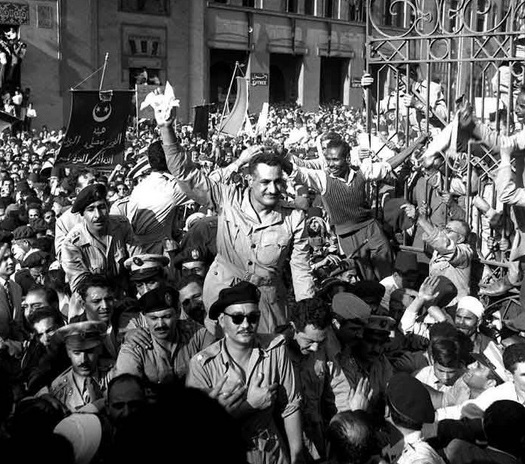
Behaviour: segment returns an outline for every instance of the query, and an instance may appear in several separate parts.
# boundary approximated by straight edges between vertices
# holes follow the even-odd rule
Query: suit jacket
[[[14,314],[10,312],[7,298],[3,284],[0,284],[0,337],[7,339],[17,340],[21,341],[23,338],[23,312],[21,307],[22,295],[22,288],[15,282],[9,279],[9,284],[12,302],[14,307]]]

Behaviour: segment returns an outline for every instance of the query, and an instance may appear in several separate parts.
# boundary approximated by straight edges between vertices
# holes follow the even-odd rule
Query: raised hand
[[[439,280],[437,276],[432,276],[425,279],[421,285],[418,293],[418,297],[428,303],[433,301],[439,296],[439,292],[437,291],[439,284]]]

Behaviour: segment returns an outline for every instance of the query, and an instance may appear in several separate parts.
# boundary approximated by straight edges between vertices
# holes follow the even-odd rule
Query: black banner
[[[55,164],[62,163],[80,166],[99,167],[110,167],[123,162],[125,137],[128,118],[132,110],[132,98],[135,92],[131,90],[107,91],[80,91],[72,90],[72,105],[69,123],[66,135],[59,152]]]
[[[195,107],[195,116],[193,128],[193,134],[200,134],[202,138],[206,139],[208,135],[209,110],[209,105],[204,105]]]

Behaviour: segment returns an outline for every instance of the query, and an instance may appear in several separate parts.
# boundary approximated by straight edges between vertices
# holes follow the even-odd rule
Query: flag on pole
[[[248,88],[249,82],[247,78],[241,77],[237,77],[237,93],[235,103],[233,109],[221,123],[219,129],[219,133],[225,133],[235,137],[237,136],[243,127],[247,113],[248,107]]]
[[[103,91],[94,90],[86,91],[72,90],[72,102],[70,118],[66,135],[57,156],[55,164],[65,163],[63,164],[104,168],[123,162],[126,131],[129,116],[133,107],[132,99],[135,94],[135,90]]]

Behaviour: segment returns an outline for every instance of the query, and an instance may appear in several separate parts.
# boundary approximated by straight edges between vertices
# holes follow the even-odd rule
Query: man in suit
[[[21,343],[24,339],[23,326],[23,314],[21,306],[22,294],[22,290],[20,286],[10,278],[15,273],[15,262],[8,243],[3,243],[0,249],[0,351],[7,349],[10,355],[20,354],[22,348]]]

